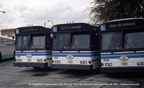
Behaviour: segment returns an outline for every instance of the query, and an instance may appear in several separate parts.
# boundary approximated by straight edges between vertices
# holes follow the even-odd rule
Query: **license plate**
[[[31,59],[27,59],[27,61],[31,61]]]
[[[144,65],[144,62],[137,62],[137,65]]]
[[[126,62],[122,62],[121,65],[128,65],[128,63]]]
[[[73,61],[68,61],[68,63],[73,63]]]

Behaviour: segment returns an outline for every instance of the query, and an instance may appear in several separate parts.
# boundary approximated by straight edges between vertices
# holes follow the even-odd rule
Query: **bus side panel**
[[[13,57],[14,53],[15,47],[13,46],[0,46],[0,51],[2,56],[2,60],[14,57],[14,55]]]

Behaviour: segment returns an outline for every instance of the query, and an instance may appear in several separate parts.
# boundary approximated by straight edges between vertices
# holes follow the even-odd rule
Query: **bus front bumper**
[[[144,72],[144,65],[143,67],[141,66],[142,67],[135,66],[129,67],[131,66],[127,67],[101,67],[101,72]]]
[[[70,65],[62,64],[53,64],[52,63],[51,68],[56,69],[69,69],[82,70],[92,70],[93,68],[93,66],[91,65],[73,65],[75,64],[72,65],[68,64]]]
[[[21,67],[48,67],[48,63],[33,63],[21,62],[16,62],[15,61],[14,66]]]

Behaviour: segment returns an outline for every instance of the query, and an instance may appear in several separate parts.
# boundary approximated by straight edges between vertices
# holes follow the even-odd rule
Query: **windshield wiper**
[[[128,36],[127,38],[126,36],[125,41],[121,42],[117,47],[121,48],[119,47],[122,46],[123,42],[125,46],[126,44],[135,52],[137,51],[132,47],[130,43],[128,43],[127,39],[128,41]],[[113,51],[112,50],[112,52],[113,52]]]
[[[73,38],[72,42],[72,46],[73,44],[77,50],[78,52],[79,50],[77,46],[74,41],[75,41],[75,38]]]
[[[126,46],[127,45],[135,52],[137,51],[132,47],[130,43],[128,43],[127,39],[128,41],[128,37],[127,36],[124,42]]]

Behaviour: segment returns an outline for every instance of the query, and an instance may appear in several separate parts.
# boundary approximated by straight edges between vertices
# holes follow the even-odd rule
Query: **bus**
[[[23,67],[33,67],[37,69],[38,68],[46,68],[51,66],[52,56],[52,50],[51,52],[52,46],[52,41],[50,37],[51,30],[50,28],[46,28],[41,26],[29,26],[27,27],[23,27],[17,28],[15,32],[16,34],[16,46],[15,57],[15,61],[14,66]]]
[[[5,60],[6,59],[13,58],[14,57],[15,45],[15,40],[8,37],[2,36],[0,36],[0,60]]]
[[[118,71],[118,69],[125,70],[130,70],[130,71],[134,68],[140,69],[144,67],[144,19],[138,18],[126,18],[128,19],[123,19],[115,20],[107,22],[104,23],[100,25],[101,35],[100,43],[101,51],[101,67],[107,70],[110,68],[113,70]]]
[[[98,29],[100,29],[96,26],[91,25],[86,23],[70,23],[66,24],[61,24],[55,25],[52,27],[53,33],[53,41],[52,58],[52,63],[51,68],[56,69],[69,69],[90,70],[99,69],[101,64],[100,63],[99,43],[99,34]]]

